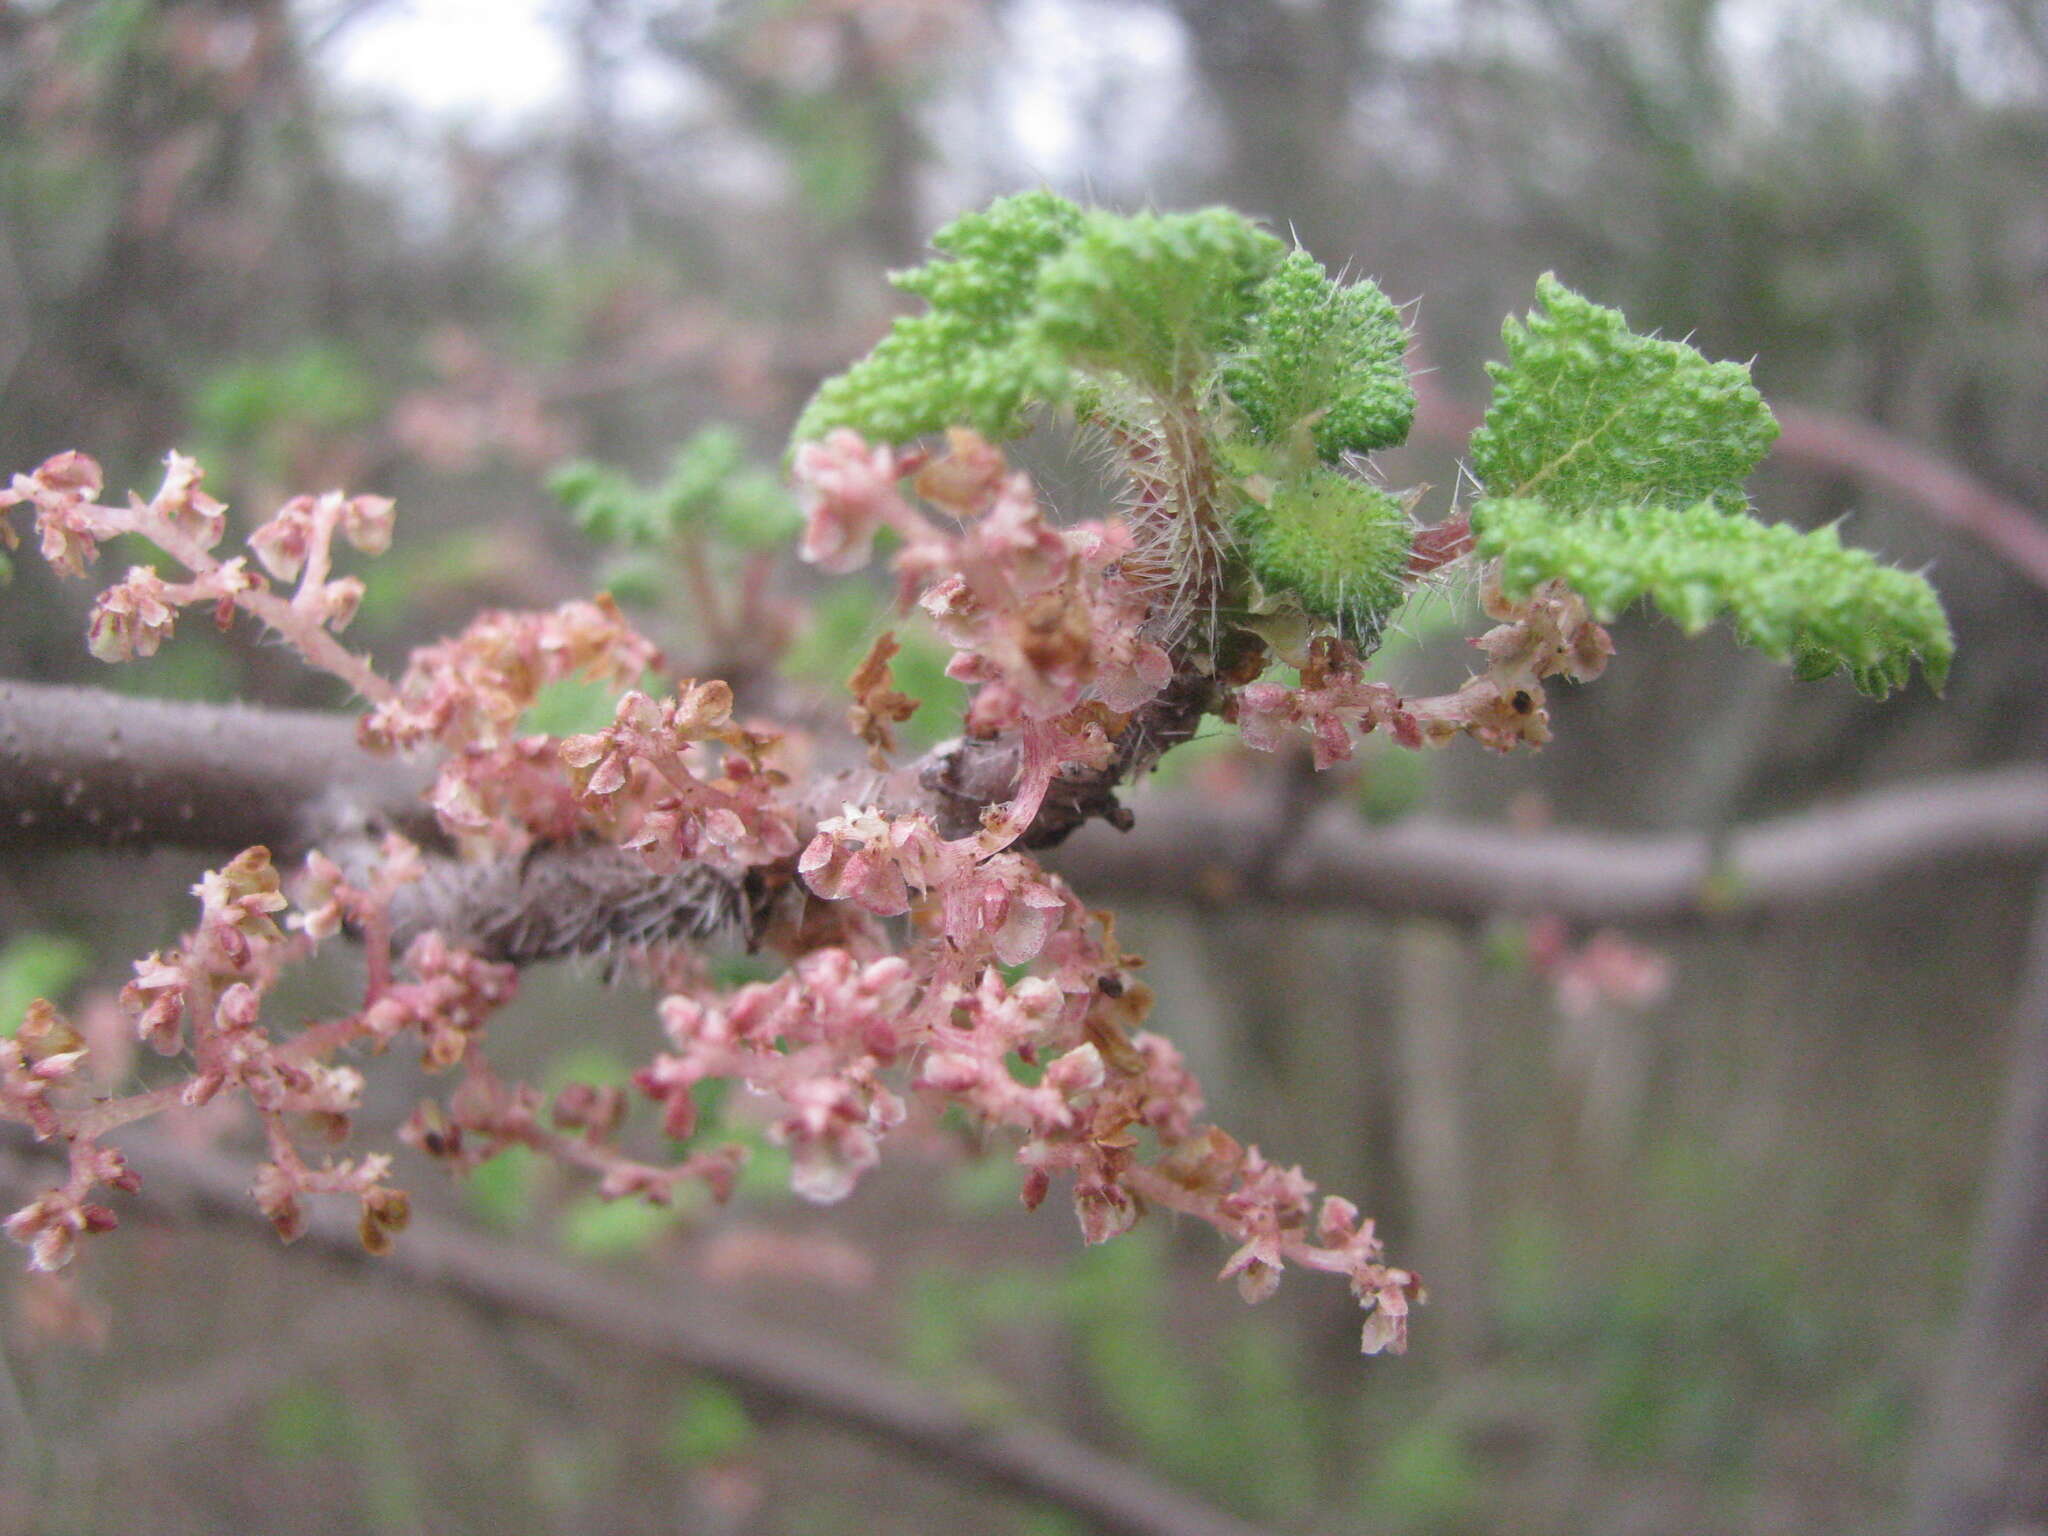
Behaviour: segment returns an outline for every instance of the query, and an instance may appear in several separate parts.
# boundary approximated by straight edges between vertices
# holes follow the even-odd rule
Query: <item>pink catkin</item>
[[[1014,845],[1061,774],[1107,768],[1122,721],[1172,680],[1173,658],[1146,630],[1152,600],[1123,574],[1131,542],[1116,524],[1050,525],[1029,483],[973,434],[954,433],[943,456],[899,453],[841,433],[798,453],[806,557],[832,571],[863,564],[881,527],[899,534],[898,581],[955,651],[951,674],[976,685],[970,728],[1018,742],[1018,782],[974,835],[945,839],[923,813],[863,804],[816,816],[779,734],[736,725],[724,683],[686,683],[665,699],[636,691],[661,658],[607,601],[571,603],[545,614],[485,613],[456,638],[420,649],[396,687],[377,679],[331,640],[361,589],[330,573],[334,538],[379,550],[389,541],[390,503],[337,493],[291,501],[250,540],[265,571],[300,585],[289,601],[208,551],[224,527],[189,461],[173,457],[163,490],[137,514],[98,506],[98,468],[80,457],[53,459],[0,500],[35,505],[53,561],[81,570],[101,537],[144,531],[194,573],[181,585],[140,570],[103,598],[95,634],[108,650],[141,655],[164,638],[176,607],[205,599],[246,608],[372,701],[361,736],[380,751],[432,746],[445,753],[432,804],[458,844],[484,851],[596,835],[663,871],[701,864],[735,877],[781,868],[845,914],[813,937],[783,933],[788,970],[721,996],[697,982],[660,1002],[666,1045],[631,1080],[672,1137],[697,1137],[696,1088],[714,1079],[743,1083],[773,1106],[767,1132],[790,1149],[796,1188],[814,1200],[840,1199],[876,1161],[915,1097],[1014,1135],[1027,1205],[1065,1175],[1085,1238],[1103,1241],[1159,1205],[1212,1223],[1234,1244],[1223,1274],[1258,1301],[1290,1263],[1345,1274],[1369,1311],[1368,1346],[1399,1349],[1414,1278],[1384,1265],[1370,1226],[1334,1199],[1314,1225],[1314,1185],[1201,1121],[1201,1091],[1168,1041],[1141,1028],[1151,1000],[1104,919]],[[410,1210],[382,1152],[310,1161],[294,1138],[306,1122],[346,1135],[364,1082],[335,1052],[414,1039],[427,1067],[460,1074],[452,1094],[415,1112],[401,1139],[458,1169],[519,1144],[595,1176],[604,1195],[664,1201],[687,1179],[729,1194],[741,1155],[734,1147],[691,1148],[667,1164],[636,1159],[619,1144],[630,1103],[619,1090],[576,1084],[554,1097],[497,1076],[487,1060],[489,1019],[515,992],[516,975],[426,933],[394,957],[385,907],[422,869],[416,850],[393,838],[365,873],[312,857],[295,909],[260,849],[200,882],[201,921],[182,946],[144,961],[124,997],[139,1036],[188,1064],[182,1085],[89,1108],[68,1089],[81,1060],[55,1026],[0,1055],[0,1112],[72,1141],[71,1178],[7,1222],[38,1264],[53,1268],[113,1216],[86,1198],[95,1183],[123,1188],[133,1175],[95,1148],[92,1127],[224,1094],[246,1098],[261,1115],[271,1151],[253,1185],[259,1209],[289,1238],[313,1198],[355,1199],[365,1246],[388,1247]],[[1410,726],[1399,698],[1334,662],[1297,691],[1244,689],[1238,712],[1256,745],[1307,729],[1327,759],[1348,751],[1349,731]],[[363,936],[371,973],[361,1008],[274,1038],[263,1009],[285,967],[343,930]],[[624,690],[609,727],[559,742],[519,730],[543,687],[576,676]],[[1533,639],[1505,663],[1522,664],[1554,636],[1521,614]],[[906,476],[941,517],[927,516],[901,488]]]

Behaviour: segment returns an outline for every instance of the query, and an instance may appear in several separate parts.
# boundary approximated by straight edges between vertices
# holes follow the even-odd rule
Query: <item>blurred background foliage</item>
[[[882,277],[957,209],[1032,184],[1126,206],[1232,202],[1415,305],[1422,360],[1452,396],[1483,399],[1482,361],[1542,270],[1718,357],[1753,357],[1766,397],[1845,413],[1945,456],[2027,505],[2048,507],[2048,12],[2025,0],[509,0],[0,0],[0,470],[79,446],[140,487],[170,445],[198,452],[242,518],[335,483],[399,498],[398,549],[375,563],[354,637],[388,666],[483,606],[547,604],[607,583],[689,674],[730,677],[746,710],[818,709],[890,617],[880,585],[821,585],[784,555],[792,510],[773,479],[787,428],[815,382],[867,348],[893,311]],[[1612,1533],[1878,1531],[1897,1516],[1914,1425],[1952,1306],[1988,1128],[2024,888],[2017,874],[1929,880],[1770,930],[1670,938],[1671,990],[1638,1008],[1565,1009],[1528,968],[1519,930],[1477,936],[1163,891],[1124,922],[1225,1123],[1361,1200],[1434,1286],[1410,1357],[1359,1363],[1347,1299],[1300,1280],[1255,1314],[1208,1281],[1221,1253],[1166,1224],[1085,1254],[1062,1216],[1015,1214],[1013,1178],[939,1137],[828,1218],[777,1197],[771,1165],[736,1211],[646,1219],[506,1160],[431,1203],[672,1285],[734,1285],[768,1314],[857,1343],[996,1414],[1043,1413],[1281,1531]],[[8,1468],[42,1530],[1073,1531],[1063,1517],[953,1485],[827,1427],[753,1416],[730,1394],[278,1254],[254,1224],[239,1236],[137,1236],[103,1275],[117,1348],[13,1352]],[[1558,741],[1537,759],[1369,752],[1326,786],[1381,820],[1414,812],[1707,832],[1906,776],[2039,756],[2044,596],[1984,549],[1855,480],[1767,466],[1761,507],[1934,569],[1961,642],[1949,695],[1872,703],[1635,616],[1601,685],[1556,702]],[[102,858],[9,859],[0,870],[0,999],[63,990],[83,1009],[188,919],[189,858],[122,863],[124,901],[108,906]],[[155,661],[109,673],[79,643],[86,595],[23,559],[1,595],[0,675],[306,705],[344,702],[276,648],[191,626]],[[505,1034],[539,1080],[614,1078],[651,1034],[644,999],[572,972],[535,976]],[[1382,666],[1432,691],[1462,677],[1462,596],[1419,601]],[[1252,796],[1287,768],[1204,743],[1156,791]],[[1459,482],[1455,442],[1424,437],[1383,465],[1440,517]],[[918,746],[947,731],[943,653],[909,633],[898,679],[933,701],[905,733]],[[1099,506],[1093,466],[1048,437],[1025,452],[1060,507]],[[749,582],[776,622],[739,628],[730,596]],[[536,728],[573,728],[601,701],[561,698]],[[276,1320],[261,1360],[231,1318]],[[747,1243],[801,1262],[716,1264]],[[111,1450],[70,1444],[114,1414]]]

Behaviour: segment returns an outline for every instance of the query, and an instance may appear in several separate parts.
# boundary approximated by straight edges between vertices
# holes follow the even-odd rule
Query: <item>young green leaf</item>
[[[568,461],[549,474],[548,489],[563,503],[580,529],[593,540],[634,550],[669,552],[679,536],[692,531],[715,531],[722,541],[744,548],[773,548],[787,543],[801,524],[793,504],[774,477],[748,463],[744,439],[729,425],[710,425],[693,434],[674,455],[667,477],[658,488],[643,488],[618,469],[586,460]]]
[[[1494,400],[1472,443],[1471,464],[1486,494],[1471,512],[1477,551],[1500,560],[1505,588],[1518,597],[1541,580],[1558,577],[1584,596],[1602,619],[1644,596],[1691,632],[1726,614],[1743,641],[1815,678],[1846,669],[1862,691],[1879,696],[1905,684],[1916,657],[1933,687],[1942,686],[1954,644],[1940,601],[1922,577],[1883,566],[1866,552],[1843,547],[1832,527],[1810,533],[1753,519],[1743,481],[1775,440],[1778,428],[1742,365],[1710,362],[1689,346],[1632,333],[1619,312],[1590,303],[1546,275],[1537,286],[1542,309],[1504,327],[1509,360],[1492,365]]]
[[[1070,244],[1040,272],[1033,328],[1068,363],[1096,372],[1121,373],[1158,398],[1180,398],[1194,393],[1213,374],[1218,354],[1241,339],[1258,284],[1280,259],[1284,247],[1276,237],[1230,209],[1212,208],[1184,214],[1089,214]]]
[[[663,543],[673,532],[648,495],[621,471],[592,461],[579,459],[563,463],[550,472],[546,481],[549,492],[566,507],[579,530],[597,542],[645,548]]]
[[[1036,305],[1039,267],[1066,247],[1085,217],[1075,205],[1048,192],[1030,192],[998,200],[985,210],[958,218],[932,238],[943,258],[894,277],[896,285],[927,300],[927,312],[900,318],[867,358],[823,385],[800,418],[793,437],[800,442],[845,426],[876,442],[899,443],[955,425],[969,425],[995,441],[1020,434],[1026,406],[1060,395],[1066,386],[1065,371],[1027,322]]]
[[[926,313],[900,318],[865,360],[822,386],[795,428],[799,442],[848,426],[873,441],[898,443],[951,426],[966,425],[997,441],[1021,434],[1028,406],[1064,399],[1078,382],[1074,371],[1119,377],[1154,397],[1187,398],[1208,384],[1221,352],[1241,338],[1257,285],[1281,258],[1281,242],[1234,211],[1213,208],[1193,213],[1120,215],[1082,209],[1048,192],[1008,197],[950,224],[932,240],[943,258],[894,278],[898,286],[927,300]]]
[[[1633,334],[1619,311],[1593,304],[1546,274],[1536,288],[1543,310],[1532,312],[1525,324],[1510,317],[1502,327],[1509,360],[1487,365],[1495,382],[1491,407],[1471,443],[1470,465],[1488,496],[1537,497],[1563,513],[1648,502],[1688,505],[1704,499],[1734,511],[1748,506],[1742,483],[1776,439],[1778,427],[1750,380],[1747,365],[1710,362],[1689,345]]]
[[[1474,505],[1471,521],[1480,555],[1501,558],[1502,584],[1511,596],[1521,596],[1540,581],[1558,577],[1585,597],[1597,616],[1609,620],[1630,602],[1645,596],[1690,632],[1726,614],[1743,641],[1777,660],[1795,662],[1804,678],[1848,670],[1860,690],[1877,698],[1905,685],[1916,657],[1932,687],[1942,687],[1954,652],[1953,638],[1939,600],[1923,577],[1882,565],[1866,551],[1843,546],[1832,526],[1809,532],[1720,509],[1706,500],[1684,508],[1641,505],[1571,515],[1529,498],[1489,498]]]
[[[1413,529],[1403,504],[1385,491],[1312,461],[1306,468],[1274,478],[1253,475],[1243,482],[1246,496],[1233,518],[1233,529],[1244,561],[1265,593],[1291,592],[1305,612],[1334,624],[1339,635],[1363,654],[1375,649],[1388,615],[1402,602]]]
[[[1223,375],[1224,390],[1245,413],[1262,442],[1284,442],[1306,428],[1321,459],[1334,461],[1346,452],[1365,453],[1402,443],[1412,424],[1416,403],[1404,361],[1409,335],[1392,301],[1371,281],[1339,287],[1309,253],[1296,250],[1257,288],[1245,346]]]

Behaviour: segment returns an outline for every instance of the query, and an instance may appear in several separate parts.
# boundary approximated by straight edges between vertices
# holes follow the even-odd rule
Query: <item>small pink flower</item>
[[[211,549],[223,537],[226,525],[224,505],[201,489],[203,472],[195,459],[173,451],[167,456],[165,477],[149,508],[169,520],[173,527],[204,549]]]
[[[347,915],[346,908],[350,887],[341,869],[317,849],[307,855],[297,889],[297,912],[288,919],[289,925],[303,931],[311,939],[318,941],[339,932]]]
[[[319,589],[315,606],[317,620],[331,630],[337,632],[346,629],[358,610],[366,590],[364,584],[360,579],[351,576],[339,578],[324,584]]]
[[[1407,1346],[1408,1318],[1412,1300],[1420,1299],[1421,1288],[1414,1276],[1405,1271],[1376,1266],[1354,1279],[1354,1290],[1371,1308],[1363,1326],[1361,1348],[1363,1354],[1404,1353]]]
[[[25,502],[36,506],[43,557],[62,574],[79,577],[97,552],[97,542],[111,531],[94,502],[105,484],[100,467],[91,457],[69,450],[49,458],[31,474],[16,474],[9,489],[0,490],[0,513]],[[9,528],[4,541],[12,548],[15,536]]]
[[[280,581],[291,581],[297,578],[307,559],[315,538],[315,516],[320,500],[308,494],[293,498],[250,534],[246,542],[266,571]]]
[[[251,1186],[251,1194],[259,1210],[271,1222],[282,1241],[293,1242],[305,1232],[305,1219],[298,1178],[276,1162],[266,1162],[260,1166]]]
[[[805,443],[796,452],[793,468],[806,519],[799,547],[801,558],[829,572],[841,575],[860,568],[870,559],[874,535],[902,503],[896,487],[902,473],[895,450],[886,445],[870,446],[859,434],[844,428],[832,431],[823,440]]]
[[[0,511],[29,500],[41,505],[58,501],[88,501],[98,497],[104,485],[103,471],[94,459],[73,449],[49,457],[32,474],[14,475],[11,489],[0,492]]]
[[[131,568],[125,581],[107,589],[96,601],[88,624],[88,648],[96,658],[109,663],[153,655],[174,630],[175,608],[168,598],[166,585],[154,569],[141,566]]]
[[[1236,699],[1236,720],[1241,738],[1247,746],[1260,751],[1275,752],[1280,750],[1297,718],[1294,690],[1278,683],[1256,682],[1241,690]]]
[[[836,1203],[850,1194],[861,1176],[880,1160],[877,1131],[893,1121],[880,1099],[866,1103],[852,1085],[839,1078],[821,1077],[794,1084],[783,1091],[789,1110],[770,1127],[770,1138],[792,1149],[792,1191],[817,1204]],[[900,1119],[900,1106],[893,1118]]]
[[[1048,1066],[1043,1082],[1046,1088],[1065,1097],[1071,1097],[1100,1088],[1106,1079],[1106,1070],[1099,1048],[1090,1041],[1063,1054]]]
[[[939,854],[939,839],[927,820],[917,815],[891,819],[874,809],[860,809],[848,804],[840,816],[823,820],[799,861],[799,871],[814,893],[828,900],[849,900],[878,916],[899,915],[909,910],[911,889],[926,890],[928,872]]]
[[[981,557],[999,561],[1014,595],[1027,598],[1050,590],[1070,578],[1074,565],[1073,550],[1066,536],[1046,523],[1030,479],[1018,473],[1003,480],[994,503],[975,529]]]
[[[1092,1245],[1103,1243],[1130,1230],[1138,1219],[1139,1211],[1136,1201],[1120,1184],[1104,1179],[1088,1181],[1077,1180],[1074,1196],[1075,1209],[1085,1243]]]
[[[182,957],[175,952],[168,958],[159,951],[134,964],[135,978],[124,987],[120,996],[123,1007],[135,1016],[137,1036],[161,1054],[172,1055],[182,1049],[187,997],[191,979]]]
[[[701,1077],[685,1058],[661,1053],[650,1063],[633,1074],[633,1085],[644,1095],[662,1106],[664,1134],[675,1140],[686,1140],[696,1131],[697,1105],[692,1090]]]
[[[1030,861],[1008,851],[996,854],[944,885],[944,927],[947,937],[961,950],[991,949],[1003,964],[1020,964],[1038,955],[1058,919],[1069,907],[1069,898]]]
[[[388,497],[364,494],[349,499],[343,512],[342,525],[345,536],[354,547],[365,554],[374,556],[384,553],[390,545],[395,522],[394,502]]]
[[[97,1183],[131,1193],[140,1188],[140,1182],[117,1150],[81,1139],[70,1148],[70,1174],[63,1186],[50,1190],[10,1215],[0,1227],[8,1237],[29,1248],[31,1269],[50,1273],[70,1263],[79,1237],[113,1230],[119,1223],[113,1210],[84,1198]]]
[[[1108,708],[1123,713],[1132,712],[1158,695],[1172,679],[1172,664],[1168,652],[1156,643],[1132,637],[1113,647],[1105,647],[1098,635],[1098,655],[1095,671],[1096,694]]]
[[[1236,1279],[1240,1294],[1247,1303],[1255,1304],[1268,1298],[1278,1287],[1283,1266],[1278,1233],[1264,1233],[1243,1244],[1219,1272],[1219,1279]]]

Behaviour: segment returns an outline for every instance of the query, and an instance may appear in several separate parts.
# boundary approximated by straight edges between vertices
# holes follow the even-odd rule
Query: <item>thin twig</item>
[[[946,1473],[985,1479],[1007,1490],[1056,1505],[1102,1530],[1127,1536],[1259,1536],[1258,1528],[1200,1503],[1148,1474],[1045,1427],[985,1421],[936,1393],[901,1380],[871,1360],[762,1325],[699,1294],[661,1293],[418,1215],[388,1256],[372,1260],[363,1252],[352,1214],[316,1207],[300,1247],[365,1267],[369,1273],[450,1294],[485,1310],[542,1320],[627,1349],[635,1356],[717,1376],[742,1392],[862,1430]],[[249,1222],[246,1172],[227,1159],[136,1133],[123,1141],[136,1164],[150,1169],[142,1192],[123,1203],[158,1215]],[[45,1164],[12,1131],[0,1141],[0,1184],[16,1199],[38,1187]]]

